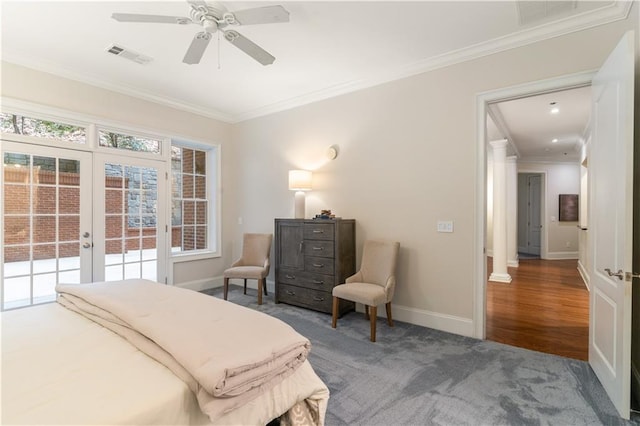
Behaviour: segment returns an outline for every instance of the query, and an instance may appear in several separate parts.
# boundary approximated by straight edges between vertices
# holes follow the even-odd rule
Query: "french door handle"
[[[91,248],[92,244],[88,242],[84,242],[86,243],[83,243],[82,247],[86,249]]]
[[[624,278],[624,274],[622,270],[620,270],[617,272],[612,272],[610,268],[605,268],[604,271],[607,272],[608,276],[611,277],[615,276],[616,277],[620,280],[623,280]]]

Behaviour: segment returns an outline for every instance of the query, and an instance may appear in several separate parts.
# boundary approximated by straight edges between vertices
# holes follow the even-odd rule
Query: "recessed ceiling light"
[[[556,102],[550,102],[551,108],[550,113],[553,114],[557,114],[559,113],[559,109]]]
[[[550,142],[555,143],[559,142],[558,141],[558,140],[559,139],[555,138]]]

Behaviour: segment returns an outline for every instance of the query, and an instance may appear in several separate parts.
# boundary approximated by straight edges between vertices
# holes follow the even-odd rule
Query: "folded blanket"
[[[93,320],[119,334],[148,355],[165,365],[186,383],[196,393],[201,409],[213,420],[245,403],[279,383],[304,362],[310,349],[310,342],[284,322],[265,314],[190,290],[165,285],[146,280],[135,279],[113,282],[72,285],[59,284],[56,288],[60,304]]]

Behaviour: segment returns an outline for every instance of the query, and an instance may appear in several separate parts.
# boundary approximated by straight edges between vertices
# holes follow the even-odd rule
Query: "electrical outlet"
[[[571,244],[568,240],[566,243],[566,248],[570,248],[571,246]]]
[[[453,221],[438,221],[437,224],[437,232],[446,233],[452,233],[453,231]]]

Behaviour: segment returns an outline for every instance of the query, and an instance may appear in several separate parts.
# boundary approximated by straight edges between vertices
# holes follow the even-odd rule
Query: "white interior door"
[[[1,213],[3,226],[2,265],[2,310],[55,300],[55,284],[60,283],[83,283],[92,281],[91,242],[92,238],[91,215],[81,214],[91,209],[92,156],[87,152],[35,145],[2,141],[3,168]]]
[[[592,256],[592,268],[591,272],[589,362],[622,417],[628,419],[630,415],[630,354],[631,332],[631,281],[624,278],[624,272],[630,272],[632,260],[632,210],[634,55],[633,32],[625,35],[606,61],[593,80],[592,138],[589,159],[589,225],[590,237],[589,246]]]
[[[94,158],[95,188],[94,193],[94,281],[110,281],[135,278],[142,278],[166,283],[166,255],[167,223],[165,207],[166,187],[166,166],[164,162],[116,155],[95,153]]]

